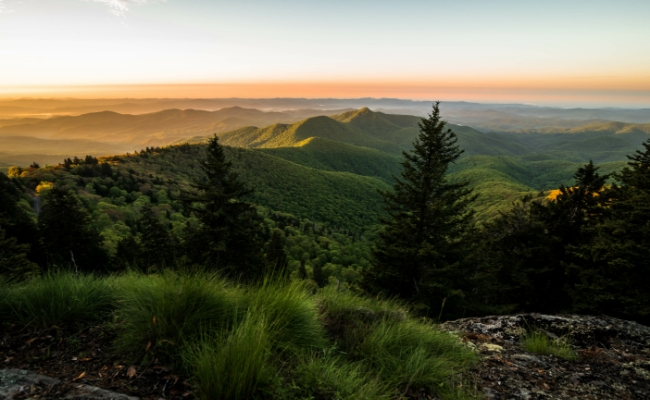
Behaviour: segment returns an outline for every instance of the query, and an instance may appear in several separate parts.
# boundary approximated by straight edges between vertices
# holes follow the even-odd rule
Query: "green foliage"
[[[517,311],[532,311],[553,313],[570,311],[571,305],[571,293],[575,284],[575,278],[568,273],[567,266],[571,261],[572,257],[569,249],[589,242],[588,230],[600,223],[607,212],[607,197],[603,192],[608,175],[601,176],[596,166],[591,162],[578,169],[574,176],[574,185],[570,187],[560,186],[557,196],[550,201],[532,200],[532,197],[524,197],[520,203],[515,204],[511,211],[502,214],[491,223],[486,225],[484,230],[489,254],[487,258],[493,267],[492,277],[499,282],[494,289],[498,292],[502,303],[510,305]]]
[[[630,157],[629,165],[615,176],[622,186],[614,185],[599,196],[607,200],[606,214],[597,225],[589,227],[586,233],[590,239],[572,247],[573,262],[569,271],[576,277],[577,281],[573,296],[576,309],[585,312],[597,312],[647,323],[650,319],[650,288],[647,278],[649,272],[650,246],[650,139],[644,143],[645,151],[638,151]]]
[[[30,246],[26,244],[18,244],[16,238],[12,237],[6,237],[6,231],[0,228],[0,276],[4,276],[13,279],[23,280],[37,275],[40,271],[38,265],[29,260],[27,255]]]
[[[58,324],[85,323],[96,321],[106,318],[107,314],[115,308],[115,290],[112,278],[105,278],[101,279],[93,276],[75,275],[67,271],[50,272],[30,280],[9,286],[5,288],[4,309],[5,314],[1,320],[8,322],[18,322],[22,324],[35,324],[43,327],[47,327]]]
[[[550,355],[569,360],[576,360],[578,357],[567,338],[557,338],[553,339],[549,338],[548,334],[539,330],[534,330],[524,336],[522,345],[523,349],[533,354]]]
[[[235,276],[241,276],[251,279],[259,279],[265,272],[262,252],[261,229],[254,206],[241,199],[251,192],[245,189],[237,174],[231,170],[232,163],[226,160],[223,149],[216,135],[209,140],[205,159],[199,164],[207,179],[205,181],[197,180],[193,186],[195,191],[189,192],[185,200],[190,210],[197,216],[201,225],[186,238],[186,245],[193,262]]]
[[[13,255],[19,247],[18,254],[25,254],[26,260],[18,261],[23,267],[22,268],[32,269],[32,267],[27,265],[28,262],[35,263],[41,266],[45,264],[45,256],[41,242],[40,234],[33,220],[25,209],[20,206],[26,204],[24,192],[19,180],[15,179],[11,179],[2,173],[0,173],[0,230],[4,232],[3,245],[2,250],[8,253],[10,248]],[[19,267],[7,266],[8,270],[14,270]],[[32,207],[27,207],[30,211]],[[5,257],[9,257],[5,252]]]
[[[287,273],[286,269],[287,265],[287,255],[284,249],[285,236],[283,230],[276,228],[272,230],[270,241],[266,246],[265,257],[267,265],[267,269],[272,272],[273,275],[278,276],[285,276]]]
[[[452,315],[462,309],[462,301],[465,292],[471,289],[469,279],[472,274],[467,258],[470,245],[467,239],[473,222],[469,204],[474,200],[467,183],[448,183],[446,175],[449,164],[458,159],[462,153],[457,144],[457,138],[451,129],[444,130],[446,122],[440,119],[438,103],[436,103],[428,119],[422,119],[420,135],[413,144],[413,150],[409,153],[404,152],[403,170],[401,178],[397,179],[392,191],[383,193],[388,217],[381,222],[385,224],[373,249],[374,263],[373,268],[365,272],[365,289],[374,292],[381,292],[417,302],[423,306],[425,314],[439,310],[447,301]]]
[[[160,221],[150,207],[143,207],[142,211],[142,215],[139,221],[140,231],[142,235],[140,244],[141,246],[141,255],[139,264],[145,271],[150,268],[157,269],[164,268],[167,264],[174,265],[175,245],[168,230]],[[122,250],[123,253],[128,251],[126,248],[127,243],[123,243]],[[134,248],[132,242],[130,247]]]
[[[105,270],[108,258],[101,245],[101,236],[91,224],[90,215],[81,204],[74,193],[60,188],[53,188],[47,195],[45,204],[39,217],[39,226],[47,254],[49,267],[67,267],[90,272],[100,272]]]

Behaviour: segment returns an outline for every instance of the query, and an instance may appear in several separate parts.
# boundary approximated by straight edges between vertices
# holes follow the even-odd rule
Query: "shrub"
[[[525,335],[523,339],[523,348],[527,351],[531,353],[543,355],[550,355],[569,360],[576,360],[578,357],[567,338],[561,338],[553,339],[549,338],[548,334],[540,330],[533,330],[533,331]]]
[[[7,321],[12,321],[24,324],[37,324],[41,326],[50,326],[55,324],[72,323],[84,323],[108,317],[109,313],[114,309],[115,301],[112,278],[100,278],[90,275],[78,275],[67,272],[60,271],[47,273],[34,279],[10,286],[3,290],[5,294],[4,305],[4,312]]]

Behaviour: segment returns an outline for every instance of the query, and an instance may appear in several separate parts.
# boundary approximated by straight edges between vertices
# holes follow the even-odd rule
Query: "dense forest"
[[[477,170],[461,169],[463,164],[480,163],[480,155],[465,156],[455,128],[447,132],[436,107],[428,119],[421,119],[413,147],[399,156],[316,137],[298,146],[254,150],[223,146],[215,136],[206,144],[183,144],[161,148],[150,148],[124,156],[69,158],[57,166],[13,168],[1,176],[2,206],[0,210],[1,272],[12,279],[25,279],[51,269],[66,268],[102,274],[130,269],[151,273],[168,268],[193,267],[220,271],[234,279],[254,280],[268,273],[311,281],[315,288],[330,285],[355,291],[402,297],[427,317],[442,319],[481,314],[523,311],[603,313],[646,322],[650,305],[644,280],[648,248],[647,216],[650,142],[644,144],[645,150],[632,153],[627,166],[614,174],[589,162],[574,170],[574,182],[561,187],[552,194],[532,192],[511,203],[510,209],[489,213],[475,211],[485,193],[469,182]],[[365,121],[357,118],[370,110],[339,115],[332,122]],[[430,153],[439,158],[435,172],[427,172],[422,160]],[[370,130],[391,136],[374,114]],[[305,123],[281,128],[295,136]],[[508,164],[511,159],[500,155],[485,162]],[[412,224],[425,226],[415,233],[407,231]],[[425,190],[418,199],[412,197],[419,189]],[[422,148],[432,138],[439,140]]]

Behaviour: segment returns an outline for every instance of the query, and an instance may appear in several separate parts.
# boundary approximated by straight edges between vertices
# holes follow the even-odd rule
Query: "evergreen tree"
[[[133,236],[129,236],[117,242],[117,248],[113,263],[117,270],[124,270],[130,268],[141,267],[142,249],[137,240]]]
[[[231,171],[231,162],[227,161],[223,149],[215,135],[208,142],[206,157],[200,164],[207,180],[194,183],[192,192],[186,194],[185,201],[201,222],[200,228],[192,232],[185,240],[186,246],[190,247],[188,254],[194,255],[193,261],[209,268],[221,270],[231,275],[257,279],[264,274],[264,260],[262,252],[263,244],[261,240],[262,229],[254,206],[242,199],[252,192],[245,189],[237,174]]]
[[[0,226],[5,232],[5,241],[15,237],[17,245],[28,245],[26,252],[26,256],[30,261],[42,266],[46,265],[45,253],[41,243],[40,234],[35,223],[32,219],[18,204],[24,195],[24,193],[17,180],[8,178],[4,173],[0,173]]]
[[[445,302],[447,315],[461,313],[463,298],[471,289],[472,267],[466,260],[471,247],[467,240],[473,224],[473,214],[469,209],[469,204],[475,199],[466,183],[452,183],[447,180],[446,175],[449,165],[458,159],[463,152],[458,146],[455,133],[450,129],[445,129],[446,122],[441,120],[438,101],[429,117],[420,122],[420,134],[413,144],[413,150],[404,153],[403,170],[391,191],[383,193],[388,217],[382,220],[383,227],[373,250],[374,265],[364,276],[366,289],[414,301],[425,307],[425,312],[438,314]]]
[[[526,196],[507,213],[503,213],[485,227],[484,232],[490,269],[497,284],[492,290],[497,293],[499,305],[509,307],[514,311],[555,313],[572,311],[571,293],[576,281],[574,277],[566,271],[572,256],[569,250],[575,246],[588,242],[586,227],[594,225],[601,221],[606,209],[604,205],[606,197],[602,193],[608,175],[600,175],[596,166],[591,161],[576,171],[574,185],[570,187],[560,186],[558,196],[550,201],[535,200],[530,196]]]
[[[549,305],[557,300],[549,293],[551,279],[549,279],[561,261],[554,256],[558,249],[562,249],[563,245],[555,235],[549,233],[546,222],[540,218],[539,210],[543,208],[540,199],[535,199],[531,196],[525,196],[508,211],[501,214],[483,228],[483,235],[486,243],[485,259],[488,264],[490,286],[489,290],[494,293],[493,302],[508,311],[543,312],[550,312]],[[563,282],[558,285],[564,291]]]
[[[38,265],[29,260],[27,256],[30,246],[27,244],[18,244],[16,237],[7,237],[4,229],[0,225],[0,275],[7,277],[12,280],[23,280],[35,276],[39,273],[40,269]]]
[[[324,274],[321,262],[317,259],[313,261],[313,279],[316,283],[321,288],[325,286],[327,282]]]
[[[287,255],[284,249],[284,232],[280,229],[276,228],[271,232],[271,237],[267,246],[265,254],[265,258],[267,263],[268,269],[272,271],[275,275],[282,276],[286,274],[287,259]]]
[[[168,231],[160,221],[150,207],[144,207],[142,211],[142,215],[139,221],[140,229],[142,236],[140,246],[141,252],[140,267],[146,270],[150,268],[161,268],[167,265],[173,265],[174,251],[174,243]]]
[[[614,185],[603,193],[602,197],[607,201],[607,213],[599,224],[589,227],[588,232],[590,240],[573,248],[572,254],[574,258],[570,271],[577,276],[578,282],[573,292],[574,304],[577,310],[582,312],[601,313],[627,319],[633,319],[647,324],[650,320],[650,273],[650,139],[643,144],[645,151],[637,151],[631,157],[627,167],[613,177],[622,185]]]
[[[301,260],[300,262],[300,266],[298,270],[298,277],[300,280],[304,280],[307,279],[307,273],[304,260]]]
[[[91,219],[89,214],[79,201],[74,193],[55,187],[48,192],[45,203],[39,216],[39,226],[42,233],[43,241],[46,251],[49,265],[54,266],[75,268],[80,271],[91,272],[104,272],[107,266],[108,257],[102,246],[103,239],[98,232],[91,224]]]

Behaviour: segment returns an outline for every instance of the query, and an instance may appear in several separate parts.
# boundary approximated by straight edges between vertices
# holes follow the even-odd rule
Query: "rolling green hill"
[[[401,172],[400,157],[374,149],[347,144],[317,137],[313,137],[303,141],[296,147],[287,147],[260,149],[258,151],[308,167],[328,171],[339,171],[353,173],[359,175],[376,177],[392,184],[392,175],[397,175]]]
[[[313,137],[317,137],[349,144],[377,149],[388,153],[397,154],[401,153],[401,148],[393,143],[376,138],[371,134],[355,128],[349,124],[324,116],[310,118],[291,125],[283,124],[277,124],[264,128],[248,127],[219,135],[223,144],[237,147],[260,148],[294,147],[300,145],[305,140]]]
[[[362,109],[348,112],[330,117],[320,116],[307,119],[294,124],[276,124],[263,128],[247,127],[218,135],[223,143],[230,146],[253,148],[266,148],[299,147],[309,138],[316,137],[349,144],[376,149],[391,154],[400,155],[402,150],[409,149],[419,132],[418,123],[421,118],[407,115],[394,115],[371,111],[367,107]],[[530,151],[525,145],[501,135],[481,133],[469,127],[449,124],[449,127],[457,133],[460,146],[465,149],[467,155],[514,155],[523,154]]]

